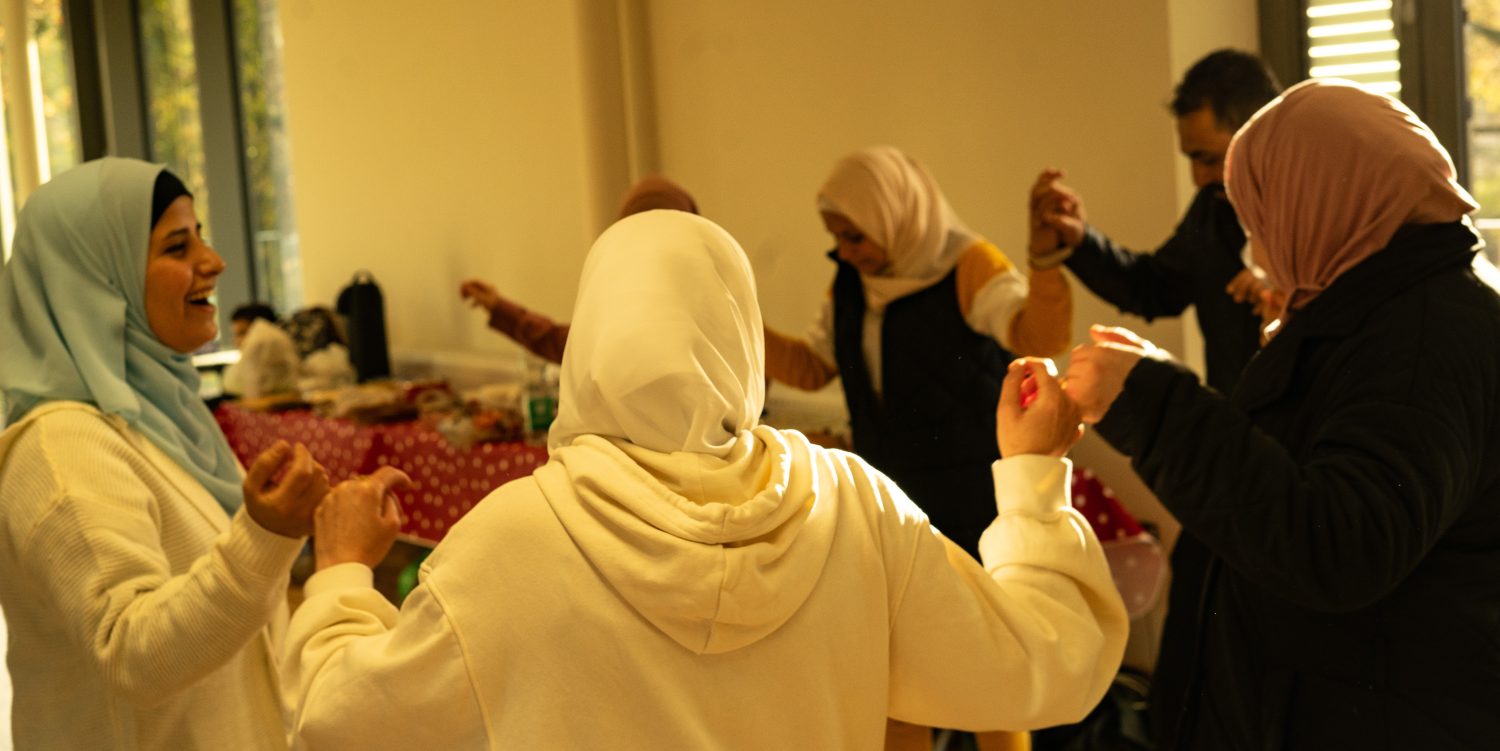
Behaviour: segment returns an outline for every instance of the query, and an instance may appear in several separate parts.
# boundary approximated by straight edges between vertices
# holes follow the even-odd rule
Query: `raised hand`
[[[1065,174],[1060,170],[1048,168],[1039,174],[1031,190],[1029,204],[1029,235],[1028,250],[1035,265],[1044,266],[1063,249],[1074,247],[1081,243],[1085,234],[1086,220],[1082,197],[1059,181]]]
[[[245,510],[257,524],[271,532],[291,538],[304,537],[312,531],[314,513],[329,488],[329,480],[323,467],[314,461],[304,445],[297,443],[294,448],[285,441],[277,441],[273,446],[258,455],[248,469],[242,486]]]
[[[1066,375],[1064,391],[1080,407],[1082,422],[1093,425],[1102,419],[1122,391],[1129,372],[1144,357],[1166,359],[1166,352],[1126,329],[1093,325],[1089,332],[1093,343],[1078,346],[1072,351]]]
[[[409,488],[412,482],[405,473],[392,467],[382,467],[372,474],[345,481],[332,489],[317,510],[314,549],[317,570],[344,563],[360,563],[373,568],[381,562],[389,551],[401,526],[400,504],[393,491]]]
[[[1078,407],[1062,390],[1053,361],[1043,358],[1023,358],[1011,362],[1003,385],[997,409],[997,442],[1002,458],[1023,454],[1040,454],[1061,457],[1082,437],[1083,431]]]
[[[487,282],[477,279],[468,279],[461,283],[459,290],[461,298],[469,302],[471,306],[489,311],[493,311],[501,302],[502,298],[495,287]]]

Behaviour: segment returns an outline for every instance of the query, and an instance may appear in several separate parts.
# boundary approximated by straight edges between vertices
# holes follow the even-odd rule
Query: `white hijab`
[[[554,451],[587,434],[619,439],[655,452],[692,452],[724,458],[758,421],[764,399],[763,326],[750,265],[740,246],[727,232],[706,218],[678,211],[656,210],[621,218],[598,238],[585,261],[561,372],[559,413],[549,433],[549,448]]]
[[[980,238],[955,214],[934,178],[919,162],[893,146],[874,146],[857,151],[839,160],[818,194],[819,209],[843,215],[890,255],[889,273],[877,277],[861,276],[868,304],[872,309],[881,310],[890,302],[941,281],[956,264],[964,250]]]

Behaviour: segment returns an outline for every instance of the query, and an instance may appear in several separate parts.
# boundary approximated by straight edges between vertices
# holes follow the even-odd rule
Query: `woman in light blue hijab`
[[[284,620],[287,572],[311,528],[313,512],[327,490],[327,477],[303,447],[280,444],[260,456],[244,474],[201,399],[190,353],[217,336],[217,313],[211,301],[224,262],[201,236],[192,196],[177,178],[157,164],[108,157],[81,165],[36,190],[19,217],[12,258],[0,274],[0,382],[8,428],[0,436],[0,595],[9,631],[8,662],[15,688],[14,741],[19,748],[286,748],[285,724],[274,666]]]

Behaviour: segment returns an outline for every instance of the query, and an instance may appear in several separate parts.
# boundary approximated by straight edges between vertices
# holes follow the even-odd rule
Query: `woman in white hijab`
[[[894,147],[880,146],[855,151],[837,163],[816,197],[820,214],[837,247],[828,254],[838,268],[818,319],[804,340],[767,331],[767,366],[771,378],[798,388],[815,389],[839,377],[849,414],[854,451],[901,485],[949,538],[977,557],[979,536],[991,521],[989,464],[998,458],[988,437],[996,430],[992,411],[1008,362],[1015,356],[1052,356],[1069,345],[1072,294],[1060,267],[1032,268],[1029,277],[1022,274],[998,248],[973,231],[955,214],[934,177],[916,160]]]
[[[813,446],[801,434],[757,424],[763,401],[763,334],[753,277],[739,244],[713,222],[683,212],[659,210],[624,218],[600,236],[585,262],[563,367],[560,414],[550,433],[551,460],[530,477],[505,484],[463,518],[423,565],[422,582],[398,612],[370,587],[371,571],[394,535],[388,507],[335,490],[318,514],[318,567],[291,625],[288,674],[298,691],[297,731],[312,748],[747,748],[879,748],[888,716],[947,727],[1023,729],[1076,721],[1094,707],[1120,663],[1127,619],[1095,537],[1069,503],[1067,449],[1077,437],[1077,417],[1039,360],[1012,369],[1001,405],[1003,459],[993,469],[999,515],[982,541],[983,567],[938,534],[899,488],[852,454]],[[1038,376],[1039,399],[1027,409],[1019,407],[1019,385],[1026,366]]]
[[[10,426],[0,437],[0,594],[9,636],[8,664],[14,687],[13,729],[17,749],[284,749],[286,730],[273,660],[284,627],[287,575],[327,486],[326,476],[303,448],[280,444],[258,457],[245,477],[201,399],[189,354],[217,335],[216,311],[209,301],[225,263],[201,237],[190,193],[159,165],[109,157],[69,170],[35,192],[19,217],[13,256],[0,274],[0,382]]]

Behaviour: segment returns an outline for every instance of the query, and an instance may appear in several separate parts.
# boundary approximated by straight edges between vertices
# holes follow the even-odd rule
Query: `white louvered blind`
[[[1309,0],[1307,10],[1307,39],[1310,62],[1310,75],[1314,78],[1342,78],[1356,81],[1393,96],[1400,96],[1399,42],[1396,37],[1391,0],[1368,0],[1356,2],[1332,0]]]

